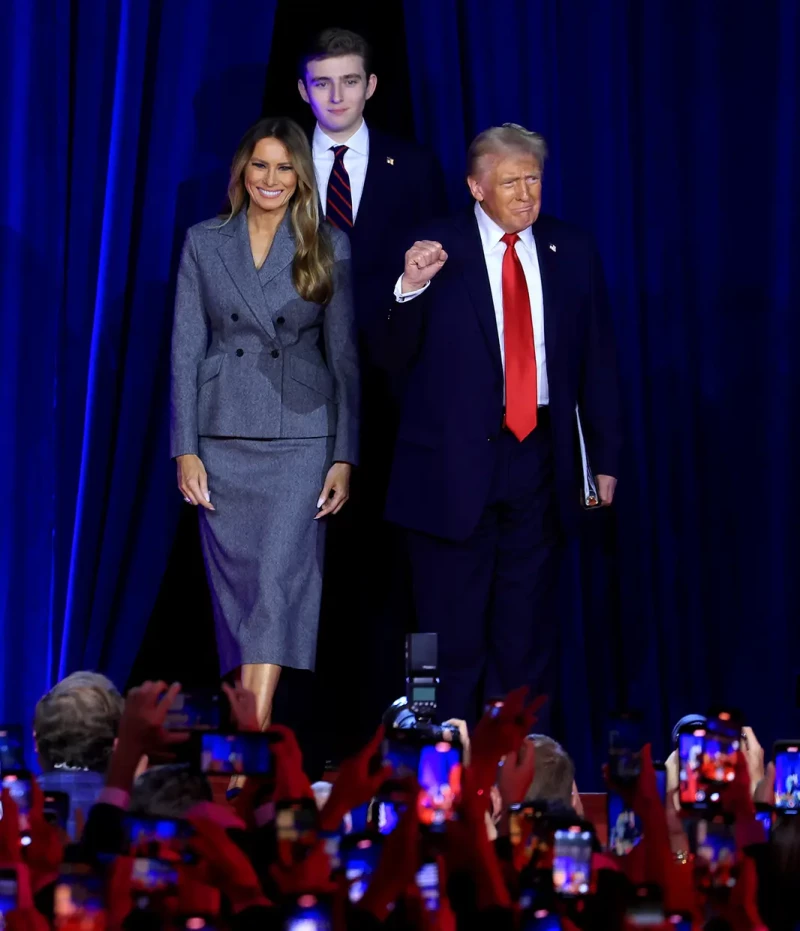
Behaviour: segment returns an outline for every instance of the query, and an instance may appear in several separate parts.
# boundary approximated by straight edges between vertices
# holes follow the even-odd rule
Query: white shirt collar
[[[369,157],[369,134],[366,123],[362,118],[361,125],[346,142],[342,143],[334,140],[323,131],[317,122],[313,136],[312,146],[313,156],[317,157],[328,151],[334,146],[347,145],[349,149],[361,155]]]
[[[488,253],[500,244],[502,238],[506,232],[494,222],[481,207],[480,203],[476,201],[474,208],[484,253]],[[530,253],[535,250],[532,228],[530,226],[519,232],[519,240]]]

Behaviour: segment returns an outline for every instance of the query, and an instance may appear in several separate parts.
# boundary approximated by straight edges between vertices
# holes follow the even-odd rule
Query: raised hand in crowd
[[[64,849],[67,842],[66,834],[60,827],[46,820],[44,812],[44,794],[36,779],[31,776],[31,805],[29,815],[29,828],[30,844],[23,848],[25,860],[30,868],[33,893],[37,892],[57,878],[59,867],[63,861]]]
[[[477,789],[488,792],[495,781],[498,764],[504,756],[519,749],[525,736],[530,733],[536,718],[536,713],[547,700],[545,696],[541,696],[526,704],[528,690],[526,686],[510,692],[496,714],[485,714],[478,723],[472,736],[471,745],[471,765]]]
[[[243,732],[259,732],[261,728],[258,717],[256,699],[254,693],[240,685],[232,686],[224,681],[221,686],[229,701],[232,721],[236,730]]]
[[[234,913],[252,907],[269,907],[270,903],[265,897],[260,880],[248,856],[229,836],[225,829],[211,820],[197,816],[190,816],[189,820],[196,832],[191,842],[192,847],[203,859],[206,865],[208,881],[217,886],[231,903]]]
[[[323,831],[338,831],[345,814],[370,801],[384,782],[391,778],[392,768],[380,761],[379,751],[386,730],[381,726],[367,745],[360,751],[342,763],[331,793],[320,815],[320,826]]]
[[[414,778],[403,779],[408,796],[407,804],[393,832],[387,836],[377,868],[361,903],[361,908],[381,921],[385,920],[395,902],[404,895],[408,887],[412,884],[419,865],[419,851],[420,839],[416,800],[420,788]]]
[[[130,690],[126,696],[125,707],[120,721],[117,744],[113,752],[105,785],[130,793],[135,778],[144,758],[157,756],[165,760],[171,758],[170,747],[188,740],[188,733],[165,730],[164,723],[168,712],[181,687],[179,683],[167,684],[161,681],[146,681],[141,685]]]

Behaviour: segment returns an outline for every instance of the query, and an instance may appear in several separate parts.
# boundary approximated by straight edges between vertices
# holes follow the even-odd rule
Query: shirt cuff
[[[425,285],[421,288],[411,292],[402,293],[402,274],[398,279],[394,289],[394,295],[397,302],[402,303],[406,302],[422,294],[430,285],[430,281],[425,283]]]
[[[130,794],[126,791],[122,789],[114,787],[104,787],[101,791],[97,801],[101,803],[110,805],[126,811],[128,809],[130,801]]]

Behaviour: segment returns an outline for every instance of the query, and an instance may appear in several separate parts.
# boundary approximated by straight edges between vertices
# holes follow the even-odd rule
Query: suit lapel
[[[295,254],[295,244],[291,226],[291,219],[288,209],[277,231],[269,252],[260,271],[256,271],[256,276],[260,281],[262,285],[268,283],[292,262]]]
[[[532,227],[535,243],[542,287],[544,327],[545,331],[545,343],[548,358],[555,358],[557,345],[556,336],[558,315],[557,284],[558,273],[556,244],[550,236],[546,219],[541,217]]]
[[[260,324],[270,337],[275,339],[276,333],[264,296],[262,284],[253,260],[245,211],[242,212],[220,231],[226,234],[226,240],[219,248],[219,254],[230,276],[242,297]],[[276,234],[263,268],[264,282],[269,281],[291,262],[294,254],[294,245],[289,226],[289,216],[288,211]]]
[[[369,130],[369,154],[363,191],[355,219],[351,237],[356,239],[363,235],[369,235],[369,231],[381,228],[380,218],[373,222],[373,214],[380,211],[384,198],[382,194],[393,182],[394,166],[386,160],[392,157],[386,146],[386,141],[381,134],[373,130]]]
[[[457,224],[462,238],[457,252],[458,268],[464,279],[472,303],[475,310],[493,362],[502,374],[502,363],[494,305],[481,239],[473,209]],[[447,244],[443,243],[445,250],[449,251]]]

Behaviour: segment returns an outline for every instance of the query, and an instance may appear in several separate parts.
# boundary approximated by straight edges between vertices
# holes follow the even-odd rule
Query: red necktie
[[[505,425],[521,442],[537,427],[537,370],[529,294],[523,268],[514,246],[519,239],[518,234],[505,234],[501,239],[506,245],[502,266],[502,285],[504,328],[506,402]]]

